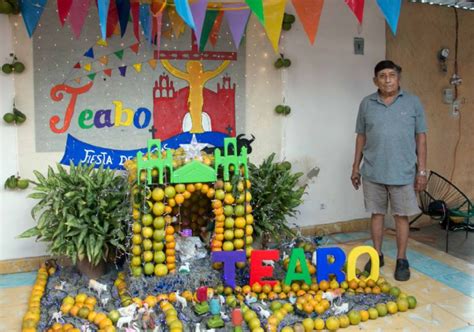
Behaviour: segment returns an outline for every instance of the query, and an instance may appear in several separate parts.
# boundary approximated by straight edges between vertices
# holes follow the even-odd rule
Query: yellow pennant
[[[92,67],[91,63],[88,63],[83,66],[83,67],[86,71],[90,71]]]
[[[170,8],[168,10],[168,14],[171,22],[172,30],[176,38],[179,38],[182,33],[184,33],[185,29],[185,23],[174,9]]]
[[[107,65],[108,63],[108,56],[105,55],[101,57],[100,56],[99,60],[103,65]]]
[[[137,72],[137,73],[141,72],[142,64],[143,63],[137,63],[133,64],[133,66]]]
[[[108,45],[107,41],[102,39],[99,39],[96,43],[97,45],[107,47]]]
[[[264,27],[266,31],[268,37],[276,53],[278,54],[279,43],[282,27],[282,23],[285,9],[286,1],[288,0],[270,0],[264,2],[264,12],[265,22]]]
[[[147,62],[154,71],[157,65],[157,60],[155,59],[151,59]]]

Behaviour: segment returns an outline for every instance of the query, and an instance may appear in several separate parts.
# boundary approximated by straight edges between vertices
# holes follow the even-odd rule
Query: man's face
[[[399,88],[400,76],[396,70],[392,69],[385,69],[378,72],[376,77],[374,77],[374,83],[378,88],[382,94],[388,94],[390,95],[398,92]]]

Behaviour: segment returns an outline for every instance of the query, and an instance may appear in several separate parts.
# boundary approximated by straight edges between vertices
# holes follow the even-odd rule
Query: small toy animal
[[[100,297],[101,293],[107,291],[107,285],[103,284],[100,283],[93,279],[90,279],[89,281],[88,288],[93,290],[97,292],[100,299]]]
[[[186,308],[187,306],[187,301],[184,297],[180,296],[180,291],[177,291],[176,294],[176,298],[177,302],[181,305],[181,308]]]

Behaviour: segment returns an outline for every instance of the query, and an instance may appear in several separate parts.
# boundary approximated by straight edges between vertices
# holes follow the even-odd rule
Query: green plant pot
[[[86,259],[80,260],[78,258],[76,265],[76,266],[80,273],[86,276],[91,279],[96,279],[100,277],[105,274],[106,269],[106,265],[105,261],[101,261],[98,265],[94,265]]]

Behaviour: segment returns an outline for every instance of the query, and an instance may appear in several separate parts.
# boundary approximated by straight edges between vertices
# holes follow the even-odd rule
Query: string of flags
[[[238,48],[247,25],[250,13],[255,15],[264,28],[273,47],[277,53],[282,27],[282,23],[286,5],[290,0],[243,0],[230,3],[206,0],[64,0],[57,0],[57,11],[61,27],[68,21],[75,37],[79,38],[92,3],[97,7],[101,37],[104,41],[114,33],[118,33],[123,37],[130,22],[133,27],[133,32],[136,39],[140,42],[140,26],[146,40],[159,46],[161,36],[163,13],[166,9],[171,23],[173,33],[177,36],[182,34],[186,25],[192,28],[202,51],[209,39],[214,46],[224,17],[230,29],[235,47]],[[291,0],[291,2],[311,44],[315,42],[320,18],[324,5],[324,0]],[[21,11],[28,35],[32,38],[48,0],[20,0]],[[393,34],[396,35],[402,0],[376,0],[378,6],[385,18]],[[347,6],[353,13],[359,24],[363,24],[364,0],[344,0]]]

